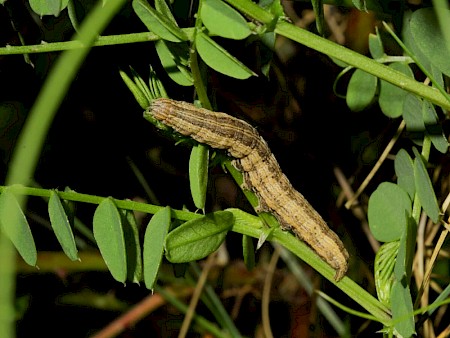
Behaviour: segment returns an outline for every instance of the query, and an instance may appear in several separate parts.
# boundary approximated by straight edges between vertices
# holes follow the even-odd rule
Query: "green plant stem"
[[[37,100],[33,107],[18,139],[6,179],[6,185],[17,183],[24,184],[32,177],[45,137],[58,107],[73,78],[89,50],[90,46],[125,1],[121,0],[110,0],[105,4],[99,2],[86,19],[81,28],[77,39],[83,43],[84,48],[66,52],[58,60],[45,83]],[[0,337],[14,337],[14,317],[10,317],[14,310],[14,250],[11,244],[0,231],[0,254],[2,254],[2,268],[0,278],[0,299],[1,303],[0,320]],[[26,196],[21,196],[17,200],[22,207],[26,201]],[[19,215],[11,215],[12,220]]]
[[[290,39],[327,55],[330,57],[335,58],[364,71],[401,88],[418,95],[446,109],[450,109],[450,102],[436,89],[425,85],[399,72],[351,50],[335,43],[317,36],[312,33],[286,22],[281,21],[276,25],[275,32]]]
[[[275,27],[275,33],[281,35],[333,58],[337,59],[357,68],[361,69],[379,78],[420,96],[448,110],[450,109],[450,102],[439,92],[435,89],[418,82],[403,74],[358,53],[314,34],[285,21],[279,20]],[[269,24],[273,21],[274,16],[256,5],[249,0],[225,0],[247,16],[265,24]]]
[[[71,41],[44,43],[38,45],[16,46],[7,46],[0,49],[0,55],[9,55],[54,52],[79,49],[89,46],[79,40],[71,40]],[[106,36],[101,36],[97,38],[91,47],[105,46],[154,41],[159,40],[158,36],[151,32],[143,32],[141,33],[136,33],[116,35]],[[193,29],[184,29],[185,33],[192,34]]]
[[[113,199],[117,207],[122,209],[138,211],[154,214],[165,207],[127,200]],[[52,190],[39,188],[27,187],[19,185],[15,185],[7,187],[0,185],[0,195],[6,188],[17,196],[22,195],[44,197],[49,198]],[[72,191],[65,192],[61,191],[57,191],[59,197],[64,200],[86,203],[99,205],[106,197],[85,194]],[[185,220],[190,220],[203,216],[201,215],[197,215],[193,213],[180,210],[172,209],[172,216],[178,219]]]

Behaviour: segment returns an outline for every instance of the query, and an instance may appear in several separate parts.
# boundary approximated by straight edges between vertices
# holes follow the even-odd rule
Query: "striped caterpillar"
[[[348,261],[349,255],[340,239],[327,225],[317,212],[299,192],[295,190],[281,170],[279,165],[264,139],[259,134],[254,127],[244,121],[223,113],[213,112],[206,109],[196,107],[189,103],[162,98],[153,101],[146,113],[183,135],[191,137],[200,143],[206,144],[217,149],[225,149],[234,159],[232,164],[244,174],[244,188],[252,190],[257,196],[259,201],[257,212],[265,211],[274,214],[283,229],[290,229],[302,240],[308,244],[315,252],[335,270],[334,280],[338,281],[344,277],[348,268]]]

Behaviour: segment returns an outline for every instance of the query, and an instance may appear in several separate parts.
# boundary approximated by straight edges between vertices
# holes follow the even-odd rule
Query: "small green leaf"
[[[374,34],[370,33],[369,36],[369,47],[370,53],[373,59],[377,59],[382,58],[385,54],[384,48],[377,28],[377,34]]]
[[[219,45],[208,36],[202,32],[198,31],[195,37],[195,44],[198,52],[203,61],[210,67],[221,73],[237,79],[246,79],[256,74],[226,51],[224,48]]]
[[[158,273],[164,251],[164,246],[167,234],[169,229],[171,217],[171,211],[170,207],[166,207],[155,214],[150,221],[146,229],[144,239],[144,249],[143,253],[144,259],[144,279],[147,289],[153,289]]]
[[[378,298],[382,303],[388,307],[390,307],[391,293],[392,287],[394,280],[394,268],[398,251],[399,241],[395,241],[386,243],[381,246],[375,257],[374,268],[375,284]]]
[[[417,235],[417,227],[414,220],[411,216],[407,225],[406,231],[402,235],[399,242],[397,257],[395,264],[394,271],[395,280],[410,280],[412,269],[412,261],[414,257],[415,247]]]
[[[218,249],[225,239],[227,232],[233,227],[234,218],[232,213],[225,211],[220,211],[206,215],[200,218],[187,222],[170,232],[166,238],[166,256],[169,261],[173,263],[180,263],[193,261],[201,259],[207,256]]]
[[[220,0],[204,0],[201,9],[201,18],[203,23],[210,33],[216,35],[226,38],[238,40],[244,39],[250,35],[251,31],[244,17],[232,7]]]
[[[64,208],[58,195],[55,191],[51,191],[48,206],[48,211],[51,225],[60,244],[65,254],[73,261],[79,260],[78,252],[71,227],[68,217]]]
[[[410,23],[410,27],[411,33],[416,44],[421,51],[430,61],[434,65],[447,76],[450,76],[450,64],[448,61],[450,58],[450,51],[447,46],[445,38],[440,28],[439,21],[433,8],[423,8],[415,11],[412,15]]]
[[[402,115],[404,107],[404,102],[408,92],[388,82],[381,80],[380,85],[379,104],[382,111],[385,115],[392,118],[396,118]],[[402,73],[412,78],[413,78],[413,74],[411,69],[406,63],[396,62],[397,63],[390,64],[389,67]]]
[[[126,85],[133,95],[135,99],[142,109],[144,109],[148,108],[150,104],[144,92],[132,81],[124,71],[120,70],[119,69],[119,73],[122,79]]]
[[[408,94],[405,99],[404,103],[403,114],[402,116],[406,123],[406,129],[408,132],[408,136],[417,144],[421,145],[424,137],[425,128],[422,116],[422,100],[418,98],[412,94]]]
[[[209,152],[209,147],[205,145],[201,144],[196,144],[192,149],[189,162],[189,176],[191,193],[195,206],[199,209],[204,210],[206,201],[206,197],[208,178]]]
[[[316,28],[319,34],[319,35],[323,36],[324,34],[324,15],[323,0],[312,0],[311,2],[315,16],[316,20]]]
[[[243,235],[242,240],[243,252],[244,262],[246,266],[249,271],[253,269],[255,265],[255,251],[252,237],[245,235]]]
[[[186,41],[189,39],[184,32],[176,25],[169,19],[154,9],[144,0],[133,0],[132,5],[134,10],[140,19],[145,25],[148,29],[156,34],[165,40],[176,42]]]
[[[354,111],[362,111],[374,102],[377,91],[378,81],[377,77],[374,76],[359,69],[356,69],[349,82],[347,89],[346,101],[349,108]]]
[[[21,256],[28,265],[36,266],[37,254],[35,243],[27,220],[18,203],[13,193],[7,188],[0,194],[0,229],[12,242]]]
[[[29,0],[29,3],[32,10],[41,17],[45,15],[49,15],[58,16],[62,10],[63,10],[67,7],[69,0]]]
[[[368,219],[370,228],[372,233],[377,240],[384,242],[398,241],[405,230],[411,214],[411,201],[407,193],[397,185],[387,182],[382,182],[370,197],[368,205]]]
[[[429,176],[424,163],[421,157],[416,157],[414,160],[414,174],[417,194],[421,204],[424,210],[434,223],[437,223],[439,220],[439,216],[440,212],[435,193]]]
[[[178,84],[182,86],[189,86],[193,85],[193,79],[191,74],[186,65],[182,64],[187,63],[189,48],[187,44],[181,43],[172,43],[168,41],[160,40],[155,43],[156,50],[161,61],[163,67],[171,79]],[[187,61],[183,62],[183,59]]]
[[[404,149],[400,149],[395,158],[394,164],[395,172],[397,176],[397,181],[398,185],[406,191],[410,197],[411,200],[413,200],[415,192],[414,166],[413,161],[409,155]]]
[[[175,18],[172,13],[166,1],[167,0],[155,0],[155,7],[156,11],[166,18],[176,26],[178,26],[178,25]]]
[[[120,209],[119,211],[122,217],[122,226],[123,230],[126,249],[127,267],[127,280],[131,281],[135,283],[139,283],[142,279],[143,273],[141,249],[139,238],[139,233],[138,226],[135,219],[133,211],[129,210]]]
[[[444,134],[442,129],[442,125],[438,121],[438,117],[435,109],[433,105],[428,101],[424,99],[422,107],[423,119],[426,130],[426,134],[429,136],[432,143],[436,149],[440,152],[444,154],[448,151],[448,143],[447,139]]]
[[[116,280],[123,283],[127,277],[127,258],[121,216],[114,202],[111,198],[105,198],[96,209],[93,220],[93,230],[94,236],[102,256],[112,275]]]
[[[412,337],[415,333],[414,319],[413,312],[414,311],[413,306],[410,290],[408,285],[406,285],[400,281],[395,281],[392,288],[391,297],[392,320],[393,320],[395,330],[399,337]]]

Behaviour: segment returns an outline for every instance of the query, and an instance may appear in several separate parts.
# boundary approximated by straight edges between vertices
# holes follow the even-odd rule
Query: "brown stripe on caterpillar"
[[[348,261],[349,255],[340,239],[327,225],[320,215],[298,191],[294,189],[287,177],[282,172],[279,165],[264,139],[259,134],[256,129],[246,122],[226,114],[195,107],[189,103],[166,99],[155,99],[146,113],[183,135],[189,136],[201,143],[205,143],[214,148],[227,150],[230,155],[236,159],[232,163],[243,172],[246,188],[251,189],[258,197],[260,205],[257,211],[268,211],[274,215],[284,229],[290,229],[301,239],[305,242],[325,261],[336,271],[334,280],[342,279],[348,268]]]

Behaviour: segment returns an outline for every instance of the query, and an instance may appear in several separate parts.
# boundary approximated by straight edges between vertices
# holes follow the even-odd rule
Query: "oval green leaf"
[[[439,123],[437,114],[433,104],[426,100],[423,101],[422,109],[423,119],[427,135],[429,136],[432,143],[436,149],[440,152],[444,154],[448,151],[448,142],[446,138],[442,129],[442,125]]]
[[[391,294],[391,301],[392,319],[397,336],[402,337],[412,337],[415,333],[414,317],[413,312],[414,311],[413,306],[410,289],[406,284],[401,281],[394,281]]]
[[[195,44],[198,52],[203,61],[210,67],[219,72],[228,76],[239,79],[246,79],[256,74],[226,51],[224,48],[219,45],[208,36],[202,32],[198,31],[195,37]]]
[[[435,224],[439,221],[439,216],[440,212],[435,193],[429,176],[422,158],[416,157],[414,160],[414,174],[417,194],[420,202],[423,208],[426,213]]]
[[[378,100],[381,109],[383,113],[387,116],[392,118],[396,118],[402,115],[404,106],[404,102],[408,92],[386,81],[382,80],[380,82],[380,91]],[[396,62],[397,63],[390,64],[389,67],[402,73],[412,78],[413,74],[411,69],[406,63]]]
[[[187,67],[181,63],[181,59],[188,60],[189,47],[183,43],[177,43],[177,44],[166,41],[160,40],[155,43],[156,50],[158,54],[160,60],[163,67],[171,79],[178,84],[182,86],[189,86],[193,85],[193,79],[191,74]]]
[[[376,239],[382,242],[398,241],[406,229],[411,213],[411,201],[407,193],[401,188],[399,186],[389,182],[382,182],[370,197],[368,205],[368,219],[370,228],[372,233]]]
[[[413,200],[415,192],[414,164],[412,159],[409,155],[404,149],[400,149],[395,158],[394,164],[395,172],[397,176],[397,182],[399,186],[407,192],[411,200]]]
[[[127,267],[127,280],[131,281],[135,283],[139,283],[142,279],[143,273],[141,249],[139,238],[139,233],[138,226],[135,219],[133,211],[129,210],[123,210],[123,209],[118,211],[120,212],[122,217],[122,226],[123,230],[126,249]]]
[[[448,76],[450,76],[450,50],[449,50],[444,36],[439,25],[439,21],[433,8],[422,8],[414,12],[411,17],[410,26],[411,33],[416,44],[421,51],[430,61],[434,65],[443,73]]]
[[[351,78],[348,85],[347,90],[346,101],[349,108],[353,111],[362,111],[374,102],[377,91],[378,81],[377,77],[359,69],[356,69]]]
[[[72,261],[79,260],[78,252],[71,227],[68,217],[64,208],[58,195],[55,191],[51,191],[48,206],[48,211],[51,225],[60,244],[64,252]]]
[[[371,55],[373,59],[377,59],[382,58],[385,54],[384,47],[377,29],[377,34],[374,34],[370,33],[369,36],[369,50]]]
[[[406,129],[410,138],[417,144],[421,145],[424,137],[425,128],[422,116],[422,100],[418,98],[412,94],[408,94],[405,99],[404,103],[403,114],[402,116],[406,123]]]
[[[204,0],[201,9],[201,18],[203,23],[210,33],[226,38],[238,40],[244,39],[250,35],[251,31],[244,17],[232,7],[220,0]]]
[[[204,210],[206,201],[206,197],[208,178],[209,152],[209,147],[203,144],[196,144],[192,149],[189,162],[189,173],[190,187],[191,193],[195,206],[199,209]]]
[[[246,266],[249,271],[253,269],[255,265],[255,250],[252,237],[245,235],[244,234],[242,238],[243,254],[244,262]]]
[[[111,198],[105,198],[96,209],[93,219],[93,229],[94,237],[104,260],[114,278],[118,281],[124,283],[127,277],[127,263],[125,243],[121,217],[117,208],[114,202]]]
[[[160,37],[165,40],[176,42],[186,41],[189,39],[184,32],[176,25],[169,19],[158,12],[154,9],[144,0],[133,0],[132,5],[134,10],[140,19],[151,32],[153,32]]]
[[[156,281],[164,250],[165,239],[169,229],[171,217],[171,211],[170,207],[166,207],[159,211],[153,216],[148,225],[145,232],[144,241],[143,257],[144,261],[144,280],[147,288],[152,290]]]
[[[49,15],[58,16],[62,10],[63,10],[67,7],[68,3],[69,0],[30,0],[29,3],[32,10],[41,17],[45,15]]]
[[[391,293],[392,287],[394,280],[394,268],[398,251],[399,241],[393,241],[395,242],[384,243],[379,249],[375,257],[374,268],[375,283],[378,299],[386,306],[390,308]]]
[[[13,193],[6,188],[0,195],[0,229],[11,241],[19,253],[26,263],[32,266],[36,266],[37,256],[37,252],[35,244],[28,222],[17,201]]]
[[[214,213],[208,214],[202,217],[185,223],[180,226],[169,233],[166,239],[166,256],[169,261],[173,263],[181,263],[193,261],[201,259],[207,256],[218,249],[225,239],[226,235],[233,225],[234,218],[232,213],[225,211],[219,211]]]

